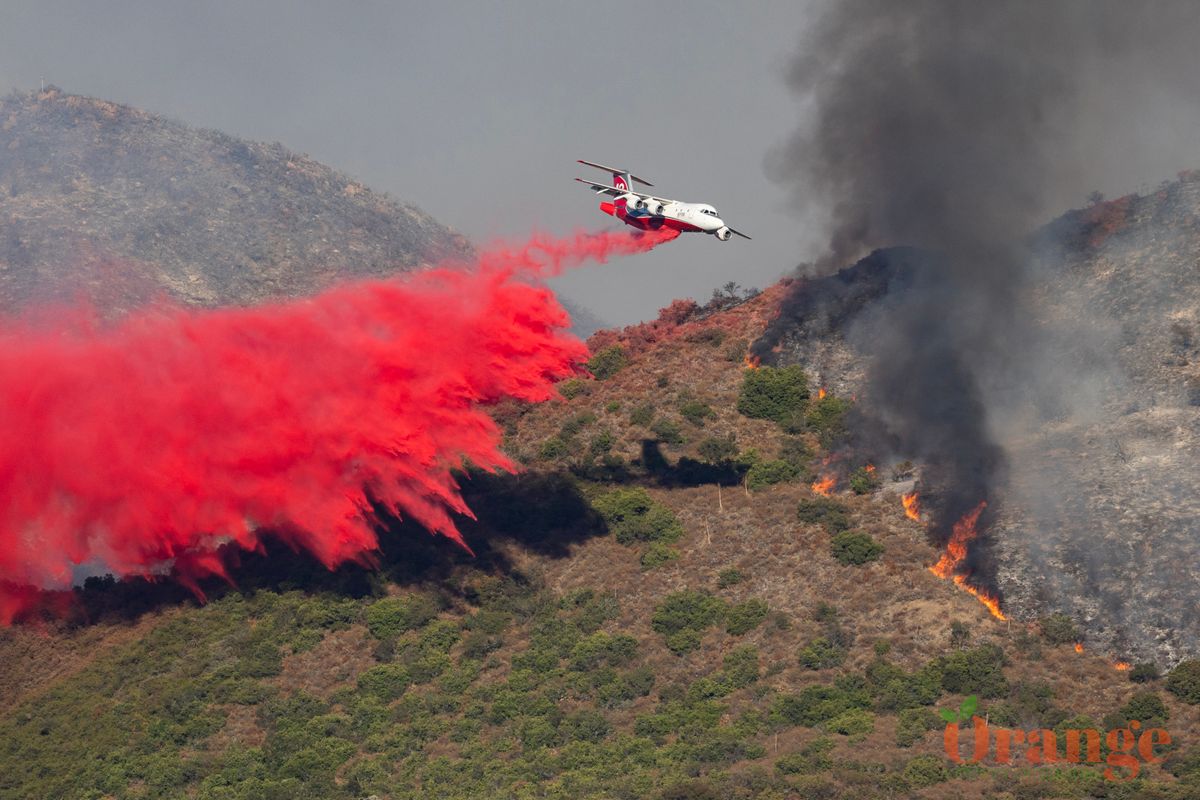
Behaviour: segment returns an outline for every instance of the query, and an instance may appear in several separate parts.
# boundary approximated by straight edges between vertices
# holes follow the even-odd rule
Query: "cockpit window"
[[[712,216],[716,217],[718,213],[714,210],[710,209],[701,209],[701,213]]]

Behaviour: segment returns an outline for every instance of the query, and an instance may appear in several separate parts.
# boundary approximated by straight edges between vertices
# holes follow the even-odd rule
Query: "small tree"
[[[842,565],[861,565],[878,559],[885,548],[866,533],[861,531],[845,531],[834,536],[831,543],[832,554]]]
[[[602,381],[612,377],[629,363],[626,352],[622,346],[614,344],[599,351],[587,363],[587,368],[597,379]]]
[[[1190,659],[1179,663],[1169,674],[1166,684],[1166,688],[1182,700],[1193,705],[1200,704],[1200,660]]]
[[[809,397],[807,381],[804,371],[799,365],[780,368],[762,367],[745,371],[737,406],[739,413],[750,418],[773,420],[783,424],[800,414]]]

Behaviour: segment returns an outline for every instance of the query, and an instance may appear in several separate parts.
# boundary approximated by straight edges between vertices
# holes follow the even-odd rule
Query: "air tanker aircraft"
[[[651,183],[622,169],[614,168],[579,159],[579,163],[612,173],[613,185],[609,186],[579,178],[574,179],[588,185],[598,194],[614,197],[613,202],[601,202],[600,209],[631,226],[644,230],[674,229],[683,232],[697,231],[712,234],[722,241],[727,241],[735,234],[747,239],[752,238],[727,226],[712,205],[675,201],[631,190],[632,181],[652,188]]]

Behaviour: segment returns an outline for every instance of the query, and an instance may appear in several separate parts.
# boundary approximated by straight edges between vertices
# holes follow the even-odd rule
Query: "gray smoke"
[[[925,484],[940,495],[932,532],[944,542],[952,523],[982,500],[990,503],[984,525],[993,522],[1010,474],[1016,443],[1051,421],[1095,419],[1126,380],[1112,356],[1115,334],[1103,319],[1077,312],[1069,323],[1046,326],[1036,299],[1048,255],[1062,244],[1035,230],[1097,188],[1126,190],[1197,163],[1200,152],[1192,148],[1200,115],[1188,84],[1199,74],[1200,7],[1193,4],[1101,2],[983,3],[850,0],[827,5],[805,38],[787,76],[809,120],[768,162],[769,172],[794,188],[797,203],[807,214],[825,218],[830,232],[827,251],[801,271],[780,315],[753,349],[764,359],[815,312],[830,316],[831,272],[873,252],[873,264],[903,252],[878,300],[847,321],[842,334],[868,361],[865,406],[878,416],[880,446],[926,462]],[[986,540],[972,554],[973,583],[996,589],[994,569]],[[1056,507],[1047,516],[1062,517],[1062,505],[1042,495],[1033,505]],[[927,254],[915,268],[911,250],[883,250],[902,244]],[[1039,493],[1058,497],[1071,486],[1040,486]],[[843,284],[865,269],[861,264],[838,278]]]

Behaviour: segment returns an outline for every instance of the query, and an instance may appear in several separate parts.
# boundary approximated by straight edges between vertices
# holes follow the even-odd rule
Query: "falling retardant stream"
[[[554,397],[554,382],[575,372],[588,355],[584,344],[566,331],[570,321],[550,290],[532,281],[577,264],[647,251],[679,235],[667,230],[637,235],[620,232],[581,233],[562,239],[538,236],[521,245],[491,247],[469,265],[451,265],[397,278],[339,285],[314,297],[253,307],[206,310],[148,308],[107,327],[91,323],[83,312],[51,326],[29,322],[0,322],[0,618],[6,624],[42,606],[48,589],[68,590],[78,564],[99,565],[119,577],[172,574],[195,588],[198,578],[224,574],[220,548],[260,549],[267,535],[306,550],[331,569],[347,561],[369,562],[378,545],[372,507],[377,504],[463,545],[452,515],[468,513],[452,471],[466,461],[488,471],[516,469],[499,449],[501,435],[486,407],[506,397],[536,403]]]

